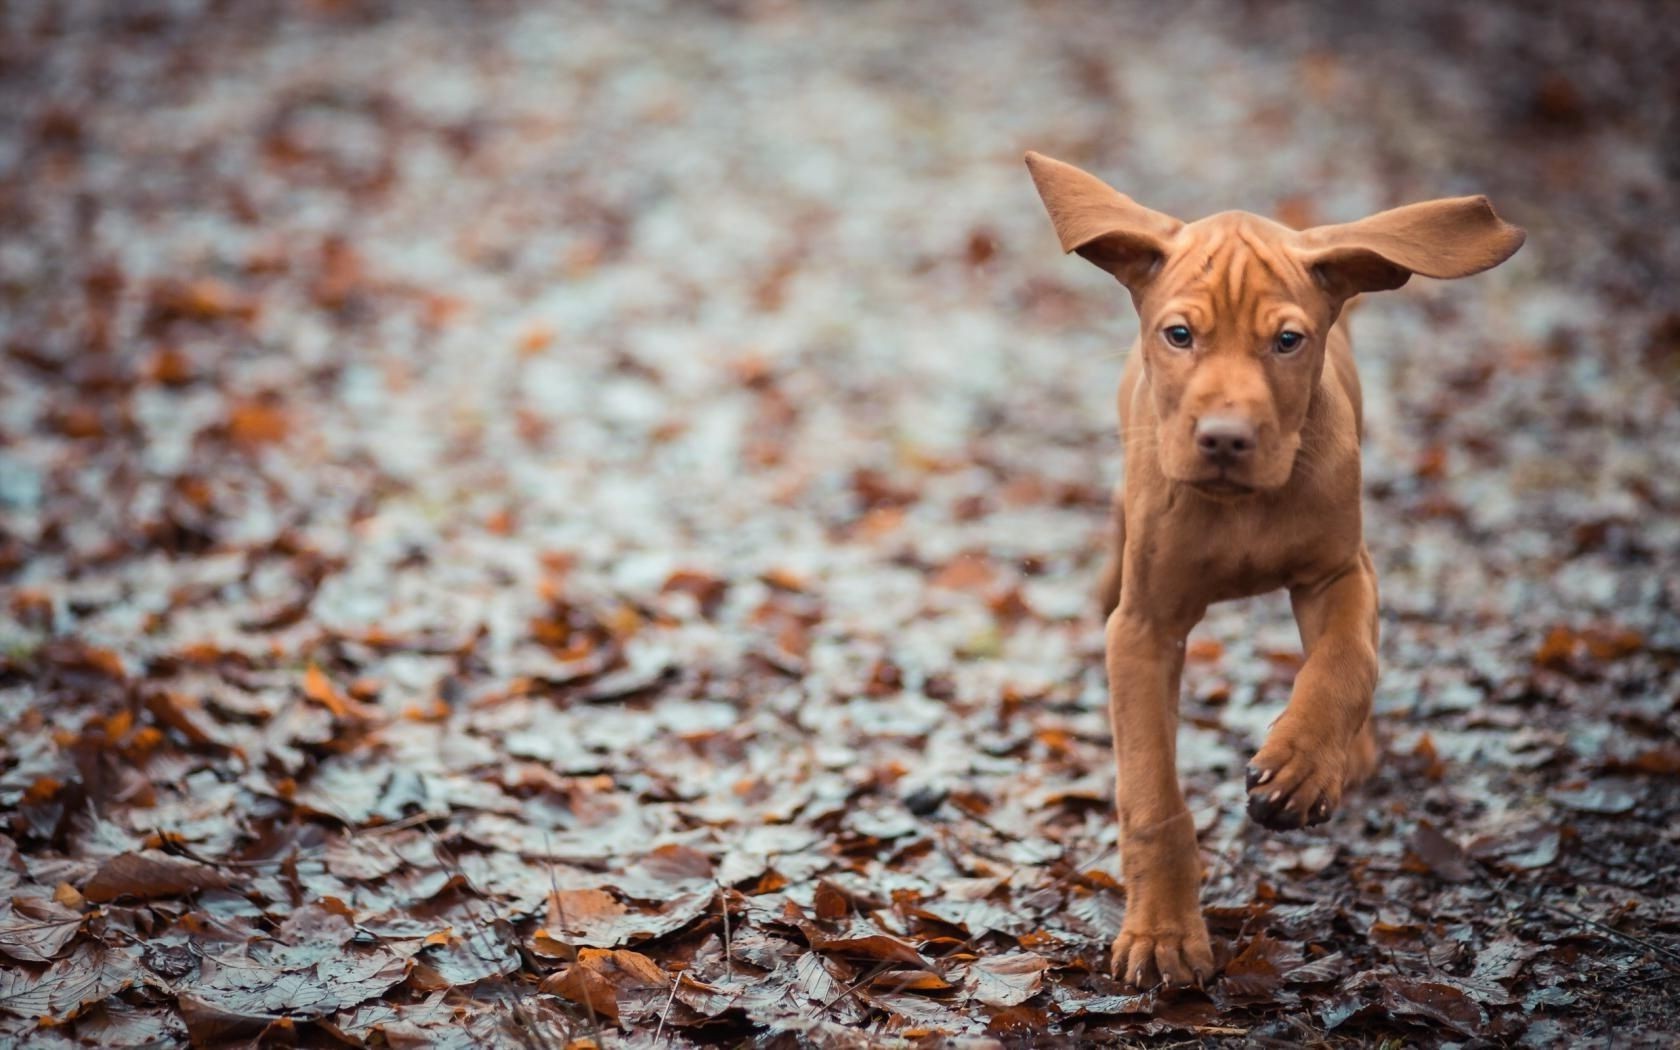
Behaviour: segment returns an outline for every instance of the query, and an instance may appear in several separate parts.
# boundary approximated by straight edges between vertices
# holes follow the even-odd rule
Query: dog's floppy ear
[[[1431,201],[1395,208],[1352,223],[1315,227],[1299,234],[1307,266],[1320,285],[1339,302],[1363,292],[1394,289],[1404,285],[1414,273],[1433,278],[1460,278],[1487,270],[1505,261],[1523,245],[1526,233],[1500,219],[1484,195]]]
[[[1030,151],[1024,158],[1065,252],[1075,252],[1110,273],[1135,292],[1155,272],[1182,223],[1171,217],[1144,207],[1079,168]]]

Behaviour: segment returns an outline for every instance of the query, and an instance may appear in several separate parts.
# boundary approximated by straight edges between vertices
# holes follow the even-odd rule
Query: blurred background
[[[551,768],[620,772],[608,795],[642,834],[838,818],[813,800],[900,811],[955,790],[1007,801],[1022,839],[1069,849],[1108,842],[1099,629],[1090,603],[1109,490],[1120,471],[1112,401],[1134,318],[1107,276],[1059,251],[1021,161],[1026,148],[1076,163],[1152,207],[1186,219],[1236,207],[1302,225],[1353,219],[1401,203],[1469,192],[1529,231],[1510,264],[1451,286],[1422,280],[1368,302],[1353,319],[1370,432],[1366,444],[1367,531],[1384,590],[1384,680],[1395,773],[1343,832],[1375,841],[1334,850],[1312,871],[1344,876],[1349,849],[1399,870],[1408,835],[1424,812],[1460,835],[1550,834],[1554,853],[1534,871],[1624,897],[1645,895],[1646,932],[1674,924],[1680,690],[1680,20],[1672,3],[0,3],[0,795],[30,849],[77,855],[91,848],[70,817],[87,796],[122,826],[135,758],[79,761],[66,741],[159,683],[200,700],[245,758],[180,744],[172,779],[198,772],[277,802],[327,769],[385,784],[393,754],[441,784],[481,779],[494,758],[440,754],[426,733],[457,732]],[[1286,694],[1297,641],[1282,598],[1217,610],[1199,633],[1187,687],[1186,770],[1205,839],[1242,862],[1217,868],[1215,899],[1246,901],[1287,844],[1260,838],[1240,820],[1240,765]],[[420,712],[406,750],[261,758],[310,663],[386,713]],[[478,721],[481,704],[518,697],[498,722]],[[652,768],[681,781],[669,797],[647,785]],[[689,751],[667,734],[729,740]],[[49,775],[69,796],[29,795]]]

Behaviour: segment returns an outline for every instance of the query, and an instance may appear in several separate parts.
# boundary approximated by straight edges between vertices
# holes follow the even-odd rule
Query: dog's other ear
[[[1485,196],[1433,200],[1385,211],[1356,222],[1311,228],[1299,234],[1307,265],[1316,280],[1338,303],[1362,292],[1398,289],[1415,273],[1432,278],[1460,278],[1487,270],[1509,259],[1524,243],[1526,232],[1500,219]]]
[[[1135,293],[1158,268],[1182,222],[1144,207],[1079,168],[1030,151],[1024,158],[1065,252],[1076,252],[1114,276]]]

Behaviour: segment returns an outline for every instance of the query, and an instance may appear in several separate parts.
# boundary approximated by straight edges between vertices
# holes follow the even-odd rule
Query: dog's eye
[[[1300,347],[1304,341],[1304,336],[1298,332],[1285,330],[1277,338],[1276,345],[1279,353],[1286,355],[1292,353]]]
[[[1192,334],[1189,328],[1183,325],[1172,325],[1163,330],[1164,337],[1171,346],[1182,349],[1190,347],[1192,340]]]

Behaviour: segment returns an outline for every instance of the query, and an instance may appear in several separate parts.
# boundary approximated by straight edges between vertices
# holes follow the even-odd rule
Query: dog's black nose
[[[1214,463],[1224,466],[1233,465],[1246,459],[1253,453],[1257,443],[1256,429],[1252,423],[1236,417],[1214,415],[1203,417],[1197,421],[1194,434],[1197,447],[1204,457]]]

